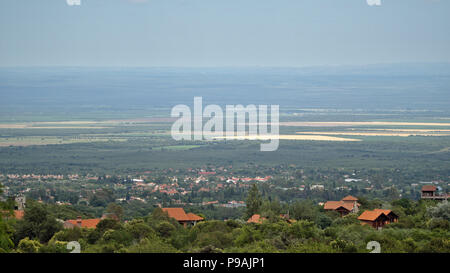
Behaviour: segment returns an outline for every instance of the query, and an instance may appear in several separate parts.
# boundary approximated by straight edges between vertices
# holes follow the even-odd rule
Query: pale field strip
[[[271,140],[275,139],[284,140],[303,140],[326,141],[361,141],[361,139],[346,138],[326,136],[322,135],[269,135],[271,134],[265,135],[252,135],[236,136],[238,135],[232,136],[225,136],[221,133],[216,134],[212,133],[207,134],[195,132],[195,133],[191,135],[198,135],[209,136],[215,140]],[[173,134],[176,135],[178,134]]]
[[[370,128],[372,129],[364,129],[367,131],[375,131],[373,130],[380,131],[390,131],[407,132],[450,132],[450,129],[386,129],[388,128],[382,129],[374,129]],[[351,130],[356,130],[354,129],[353,129]]]
[[[56,125],[54,126],[40,126],[41,124],[32,123],[30,124],[0,124],[0,129],[102,129],[109,128],[111,127],[90,126],[56,126],[60,124],[53,123],[51,124],[44,124],[47,125]],[[79,124],[82,125],[87,125],[87,123],[85,124]]]
[[[362,141],[361,139],[345,138],[336,137],[332,137],[324,135],[278,135],[280,136],[272,135],[260,135],[258,136],[232,136],[218,137],[214,137],[214,139],[238,140],[270,140],[274,139],[285,140],[302,140],[325,141],[335,141],[339,142],[348,141],[354,142],[352,141]]]
[[[92,127],[86,126],[64,126],[46,127],[36,127],[32,126],[34,127],[24,127],[27,129],[107,129],[112,127],[106,127],[90,126]]]
[[[340,135],[361,136],[396,136],[400,137],[419,136],[450,136],[450,134],[423,133],[386,133],[366,132],[296,132],[297,134],[316,135]]]
[[[412,122],[379,122],[375,121],[373,122],[280,122],[280,126],[292,126],[299,127],[303,126],[308,127],[327,127],[348,126],[404,126],[450,126],[450,123],[434,123]]]
[[[122,142],[128,140],[124,138],[112,138],[114,139],[108,138],[66,138],[44,137],[46,138],[38,137],[22,137],[24,138],[4,139],[0,139],[0,147],[15,146],[24,146],[45,145],[62,144],[83,143],[104,142],[113,141]]]
[[[91,126],[85,126],[87,125],[118,125],[152,123],[167,123],[175,121],[177,119],[169,118],[144,118],[140,119],[131,119],[117,120],[95,121],[66,121],[44,122],[16,123],[12,123],[10,124],[6,123],[0,124],[0,129],[31,129],[35,128],[40,129],[89,129],[102,129],[110,127]],[[84,127],[76,126],[78,125],[85,125]],[[59,126],[61,125],[68,125],[66,126]]]
[[[442,149],[437,151],[426,153],[429,154],[433,154],[442,153],[446,153],[450,152],[450,147],[446,147]]]

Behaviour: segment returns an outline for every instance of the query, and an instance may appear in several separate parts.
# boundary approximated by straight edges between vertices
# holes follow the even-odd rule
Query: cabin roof
[[[349,195],[345,197],[341,200],[344,201],[358,201],[358,198],[357,198],[353,196]]]
[[[398,217],[392,210],[384,209],[374,209],[373,211],[381,212],[385,214],[387,217],[390,213],[391,214]]]
[[[187,213],[187,215],[190,219],[192,221],[199,221],[203,220],[203,218],[193,213]]]
[[[249,223],[260,223],[264,220],[265,220],[267,219],[263,217],[262,218],[260,214],[255,214],[251,216],[247,221]]]
[[[193,213],[190,213],[186,214],[183,208],[162,208],[163,211],[168,213],[169,217],[176,219],[178,221],[198,221],[203,220],[203,218]]]
[[[358,218],[358,220],[374,221],[379,217],[382,215],[384,215],[384,213],[380,211],[371,211],[365,210]]]
[[[101,220],[100,218],[96,218],[94,219],[81,219],[69,220],[65,221],[75,226],[78,226],[78,223],[81,222],[81,227],[84,228],[96,228],[96,227]]]
[[[23,219],[24,215],[24,210],[14,210],[14,215],[16,219]]]
[[[432,185],[425,185],[422,187],[422,191],[433,191],[433,192],[437,190],[437,187]]]
[[[341,201],[327,201],[324,205],[324,209],[327,210],[335,210],[341,207],[342,207],[347,210],[350,211],[353,209],[353,205],[352,203],[348,203]]]

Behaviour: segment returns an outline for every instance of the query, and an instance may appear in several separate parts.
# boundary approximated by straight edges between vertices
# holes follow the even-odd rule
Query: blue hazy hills
[[[252,67],[246,68],[176,68],[168,67],[160,68],[128,67],[124,68],[64,67],[17,67],[0,69],[0,102],[1,112],[12,111],[47,111],[64,109],[70,111],[85,111],[91,109],[99,109],[123,111],[134,109],[167,108],[181,103],[191,105],[195,96],[202,96],[205,104],[278,104],[282,108],[322,108],[345,109],[413,109],[446,110],[450,109],[450,64],[382,64],[362,66],[339,66],[292,68]]]

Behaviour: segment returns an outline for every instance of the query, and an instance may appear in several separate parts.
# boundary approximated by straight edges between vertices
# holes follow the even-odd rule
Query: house
[[[324,205],[324,210],[331,211],[335,211],[339,212],[341,216],[348,215],[346,214],[353,213],[358,213],[360,204],[357,202],[358,200],[357,198],[350,195],[345,197],[339,201],[327,201]]]
[[[436,193],[437,187],[432,185],[424,185],[421,190],[421,196],[424,197],[432,197],[436,195]]]
[[[371,211],[367,210],[362,213],[358,218],[361,222],[361,224],[365,225],[369,225],[377,229],[381,229],[384,225],[395,222],[398,222],[398,218],[399,218],[395,213],[390,210],[380,209],[375,209]]]
[[[198,223],[199,221],[203,221],[205,219],[193,213],[188,213],[186,214],[183,208],[162,208],[163,212],[167,213],[169,217],[173,218],[176,220],[185,227],[189,225],[194,225]]]
[[[324,205],[324,210],[331,211],[335,211],[339,212],[341,216],[344,216],[352,212],[353,208],[353,205],[351,204],[345,203],[342,201],[327,201]]]
[[[102,219],[101,218],[89,219],[82,219],[81,216],[78,216],[77,219],[73,220],[68,220],[64,221],[63,225],[65,229],[70,228],[78,227],[81,228],[91,228],[95,229],[98,224]]]
[[[437,191],[437,187],[432,185],[423,185],[421,191],[421,199],[443,200],[447,200],[449,197],[449,195],[445,193],[446,194],[438,194]]]
[[[358,217],[358,221],[359,219],[363,225],[369,225],[377,229],[381,229],[389,220],[389,219],[383,212],[377,211],[372,211],[366,210]]]
[[[310,190],[324,190],[324,185],[318,184],[316,185],[312,185],[310,186]]]
[[[259,214],[255,214],[251,216],[247,221],[247,223],[255,223],[259,224],[263,222],[263,221],[267,219],[265,217],[261,217],[261,215]]]

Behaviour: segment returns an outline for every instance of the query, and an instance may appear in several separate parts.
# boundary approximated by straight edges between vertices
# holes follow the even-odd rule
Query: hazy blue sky
[[[378,7],[367,6],[366,0],[118,0],[81,0],[82,6],[68,6],[65,0],[0,0],[0,66],[34,65],[154,66],[292,66],[382,63],[389,62],[450,62],[450,0],[382,0],[382,5]]]

